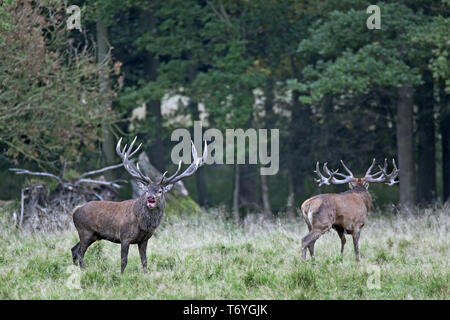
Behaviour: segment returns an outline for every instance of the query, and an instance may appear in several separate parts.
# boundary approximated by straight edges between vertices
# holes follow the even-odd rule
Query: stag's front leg
[[[121,274],[123,275],[125,267],[126,267],[127,263],[127,259],[129,248],[129,243],[127,242],[122,242],[121,245]]]
[[[147,273],[147,261],[146,252],[148,241],[149,240],[146,240],[138,244],[139,252],[144,273]]]
[[[355,253],[357,263],[358,262],[360,261],[359,252],[359,245],[360,229],[356,230],[352,233],[353,239]]]
[[[337,231],[339,236],[341,240],[341,254],[342,256],[344,252],[344,248],[346,241],[346,240],[345,236],[344,231],[339,231],[341,230]]]

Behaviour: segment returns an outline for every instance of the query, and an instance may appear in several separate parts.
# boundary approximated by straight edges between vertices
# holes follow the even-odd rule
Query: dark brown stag
[[[184,172],[178,175],[181,168],[181,160],[179,163],[178,168],[172,176],[166,177],[166,171],[159,182],[155,182],[141,172],[138,163],[135,167],[129,159],[138,151],[142,144],[132,151],[136,138],[135,138],[128,149],[126,145],[121,152],[121,138],[117,144],[116,150],[123,162],[125,168],[137,182],[138,186],[145,192],[139,198],[120,202],[102,201],[92,201],[75,208],[73,214],[73,220],[79,235],[80,241],[71,249],[74,264],[80,263],[80,268],[84,268],[84,256],[87,249],[95,241],[103,239],[121,244],[121,273],[123,273],[127,263],[128,252],[130,244],[137,244],[144,272],[147,270],[146,248],[149,240],[160,223],[165,210],[165,193],[171,190],[174,184],[184,178],[192,175],[205,163],[207,151],[206,141],[203,156],[199,158],[195,147],[192,142],[192,150],[193,162]]]
[[[349,175],[345,175],[335,170],[329,170],[326,162],[323,166],[323,170],[328,177],[323,176],[319,169],[319,162],[317,162],[315,172],[320,178],[315,180],[320,186],[324,184],[328,185],[333,184],[349,184],[350,190],[342,193],[319,194],[304,201],[301,207],[302,214],[310,232],[302,239],[302,258],[306,260],[306,251],[308,248],[312,258],[314,258],[314,246],[317,239],[323,234],[332,228],[336,230],[341,240],[341,254],[343,254],[344,246],[346,242],[345,233],[352,234],[356,259],[359,263],[359,247],[358,243],[362,227],[365,225],[368,213],[370,209],[372,199],[368,191],[369,183],[384,182],[390,186],[399,182],[395,180],[399,171],[396,166],[394,159],[392,173],[387,174],[387,161],[385,158],[384,167],[379,166],[379,171],[373,174],[371,172],[375,164],[375,158],[363,178],[355,178],[352,173],[341,160],[342,165]],[[341,177],[342,179],[335,178],[337,176]]]

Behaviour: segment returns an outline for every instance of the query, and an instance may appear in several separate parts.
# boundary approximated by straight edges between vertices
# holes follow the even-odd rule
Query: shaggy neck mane
[[[359,194],[362,198],[365,204],[368,211],[370,211],[371,203],[372,199],[370,194],[366,188],[362,186],[356,185],[353,189],[345,191],[344,193],[346,194],[351,193],[355,193]]]
[[[150,208],[146,205],[147,201],[145,192],[136,200],[136,201],[133,207],[134,214],[135,214],[139,224],[139,227],[143,230],[147,230],[151,231],[152,229],[156,228],[160,219],[162,215],[160,208],[157,206],[154,208]]]

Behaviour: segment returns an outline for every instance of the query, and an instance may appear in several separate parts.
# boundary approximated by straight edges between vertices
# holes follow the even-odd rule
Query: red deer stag
[[[171,190],[174,184],[184,178],[192,175],[205,163],[207,151],[206,140],[203,155],[200,159],[192,142],[192,150],[193,162],[183,173],[177,175],[181,168],[181,160],[179,163],[178,168],[172,176],[166,177],[166,171],[159,182],[155,182],[141,172],[138,163],[135,167],[129,159],[138,151],[142,144],[132,152],[136,137],[127,150],[127,145],[121,152],[121,139],[117,142],[116,150],[129,174],[136,180],[138,185],[144,192],[139,198],[120,202],[100,201],[91,201],[74,209],[73,220],[79,235],[80,241],[71,249],[74,264],[80,263],[80,268],[84,268],[84,256],[87,249],[95,241],[104,239],[112,242],[121,244],[121,271],[122,275],[127,264],[127,257],[130,244],[137,244],[144,272],[147,272],[147,265],[146,250],[148,241],[160,223],[165,210],[165,193]]]
[[[390,186],[399,182],[395,180],[399,171],[396,166],[394,159],[392,173],[387,174],[387,161],[385,158],[384,167],[378,166],[381,170],[371,175],[371,171],[375,164],[375,158],[373,161],[363,178],[355,178],[350,170],[347,168],[342,160],[340,162],[349,175],[345,175],[335,170],[329,170],[326,162],[323,166],[323,170],[328,177],[323,176],[319,169],[319,163],[317,161],[315,173],[320,177],[314,181],[319,182],[319,187],[324,184],[328,185],[333,184],[349,184],[350,190],[341,193],[319,194],[304,201],[301,206],[302,213],[309,230],[309,232],[302,240],[302,259],[306,259],[306,251],[308,248],[312,258],[314,258],[314,246],[317,239],[323,234],[332,228],[336,230],[341,240],[341,255],[343,254],[344,246],[346,242],[345,233],[352,234],[356,259],[359,263],[359,247],[358,243],[360,235],[361,229],[366,222],[367,216],[371,206],[371,197],[368,191],[369,183],[382,182],[388,181],[386,184]],[[342,179],[335,178],[339,175]]]

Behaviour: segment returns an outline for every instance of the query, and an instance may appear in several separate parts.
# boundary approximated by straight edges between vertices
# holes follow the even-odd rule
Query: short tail
[[[311,209],[309,203],[310,202],[304,202],[301,207],[301,211],[303,215],[305,221],[308,227],[308,230],[312,230],[312,212],[310,211]]]

